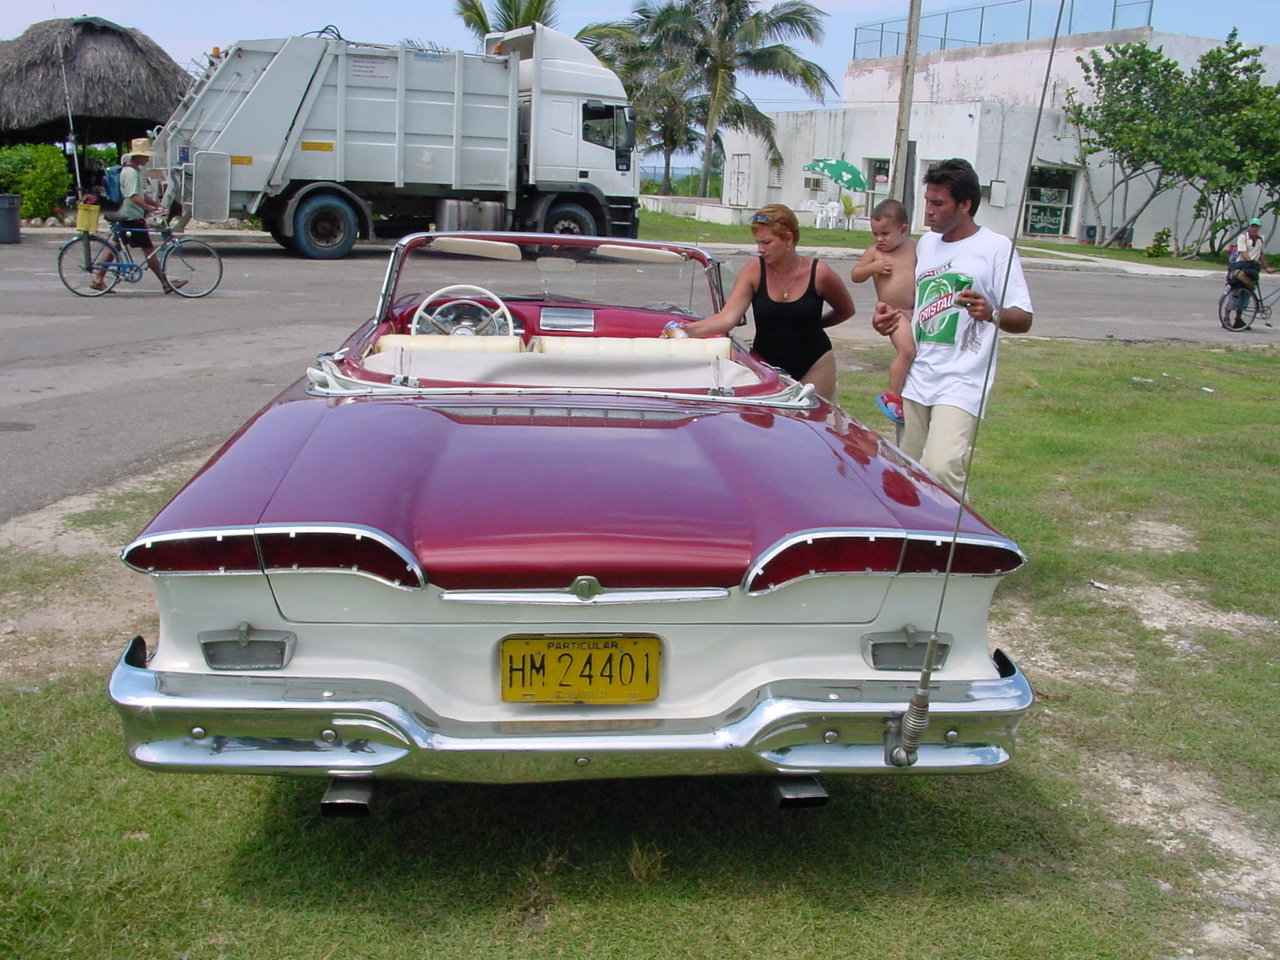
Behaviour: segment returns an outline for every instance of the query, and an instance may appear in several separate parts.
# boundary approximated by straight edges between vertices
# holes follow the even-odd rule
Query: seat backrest
[[[732,341],[727,337],[701,338],[668,338],[658,337],[638,338],[537,336],[530,341],[530,352],[557,355],[631,357],[732,358]]]
[[[464,336],[385,334],[375,342],[373,354],[395,349],[414,351],[435,351],[481,353],[518,353],[524,351],[523,339],[519,335],[503,336]]]

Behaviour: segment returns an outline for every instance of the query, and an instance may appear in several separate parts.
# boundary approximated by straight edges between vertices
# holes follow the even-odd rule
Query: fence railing
[[[997,0],[993,2],[922,14],[920,21],[918,52],[928,52],[1053,36],[1059,4],[1040,0]],[[1068,0],[1061,31],[1064,35],[1151,25],[1154,0],[1106,0],[1090,3],[1085,0]],[[905,49],[906,17],[855,26],[853,50],[853,60],[903,55]]]

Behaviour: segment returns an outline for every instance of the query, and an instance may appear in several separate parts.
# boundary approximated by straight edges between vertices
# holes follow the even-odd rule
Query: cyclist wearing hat
[[[123,241],[129,246],[142,251],[147,265],[160,281],[166,294],[174,292],[174,287],[170,285],[160,270],[145,218],[149,212],[163,212],[164,206],[144,194],[142,169],[155,155],[148,138],[135,138],[131,144],[131,150],[122,157],[122,166],[120,172],[120,188],[123,199],[119,211]],[[95,289],[102,289],[103,277],[100,273],[90,285]],[[186,281],[177,281],[179,286]]]
[[[1270,273],[1275,271],[1266,263],[1265,250],[1266,238],[1260,234],[1261,220],[1253,217],[1248,223],[1246,230],[1238,236],[1235,242],[1235,254],[1228,267],[1232,271],[1238,271],[1248,279],[1250,287],[1256,284],[1261,268]]]

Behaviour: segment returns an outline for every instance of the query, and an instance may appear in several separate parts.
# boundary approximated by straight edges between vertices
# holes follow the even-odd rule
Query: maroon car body
[[[110,683],[132,758],[153,769],[327,776],[519,781],[668,774],[978,772],[1007,764],[1017,723],[1032,701],[1026,678],[986,640],[986,613],[997,580],[1024,562],[1020,551],[883,438],[764,363],[733,337],[704,341],[659,339],[664,323],[709,314],[721,301],[717,262],[696,247],[564,237],[423,234],[397,245],[375,316],[241,429],[142,531],[121,558],[155,579],[162,621],[157,639],[131,643]],[[935,720],[909,763],[893,763],[887,749],[925,666]]]

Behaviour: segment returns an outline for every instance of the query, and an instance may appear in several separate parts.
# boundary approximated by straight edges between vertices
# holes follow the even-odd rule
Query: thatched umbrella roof
[[[189,86],[192,78],[157,44],[137,29],[125,28],[95,16],[47,20],[30,26],[19,38],[0,42],[0,142],[58,142],[68,140],[67,92],[79,142],[121,142],[141,135],[169,118]]]

